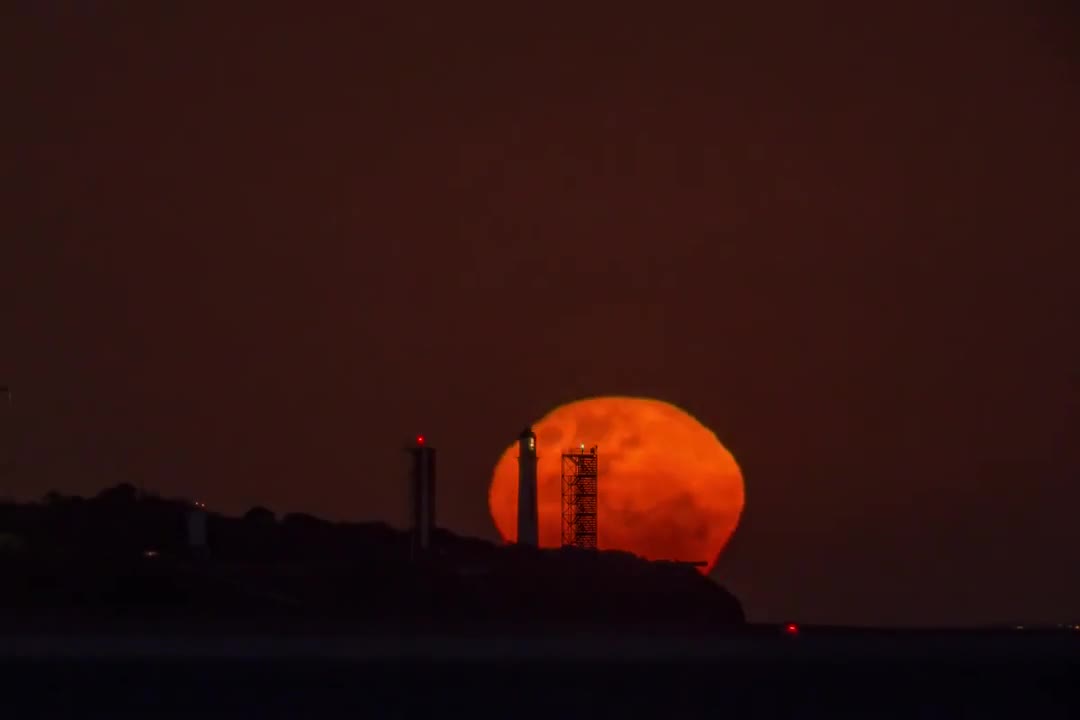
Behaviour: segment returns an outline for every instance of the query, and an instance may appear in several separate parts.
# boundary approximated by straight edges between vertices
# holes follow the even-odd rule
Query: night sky
[[[741,597],[752,619],[871,623],[1073,620],[1080,609],[1080,442],[1080,24],[1069,2],[852,3],[710,3],[708,12],[585,3],[535,5],[436,3],[319,5],[258,2],[14,2],[5,5],[4,197],[0,297],[0,381],[16,391],[19,462],[3,493],[34,499],[51,489],[85,495],[124,480],[234,514],[256,503],[340,519],[404,521],[403,441],[421,430],[440,451],[440,524],[494,540],[485,494],[495,460],[524,426],[563,402],[606,393],[653,396],[682,406],[714,430],[739,461],[748,483],[744,520],[714,573]]]

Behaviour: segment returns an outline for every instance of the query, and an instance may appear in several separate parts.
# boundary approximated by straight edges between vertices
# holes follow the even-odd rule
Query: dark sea
[[[1080,633],[1071,636],[1040,637],[890,638],[684,638],[616,637],[382,638],[314,637],[297,638],[23,637],[0,640],[0,684],[5,718],[51,717],[232,718],[545,718],[766,718],[1080,718]]]

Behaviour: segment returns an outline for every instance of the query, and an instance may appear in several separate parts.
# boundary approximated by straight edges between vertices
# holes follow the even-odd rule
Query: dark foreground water
[[[159,652],[112,646],[103,638],[96,654],[75,642],[67,654],[42,645],[6,645],[0,655],[1,717],[288,718],[542,718],[546,719],[779,717],[1056,718],[1080,717],[1080,654],[1061,644],[1017,644],[1010,653],[1008,643],[935,645],[932,641],[910,642],[904,647],[869,638],[865,642],[781,644],[777,639],[688,656],[685,651],[615,657],[619,652],[540,657],[535,651],[468,653],[469,642],[461,639],[457,656],[442,651],[438,660],[423,660],[424,645],[415,643],[408,657],[387,657],[387,653],[345,651],[347,641],[323,658],[306,646],[270,653],[270,645],[236,641],[247,652],[214,652],[207,644]]]

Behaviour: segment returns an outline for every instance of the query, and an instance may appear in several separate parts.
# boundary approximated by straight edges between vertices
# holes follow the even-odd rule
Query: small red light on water
[[[788,634],[797,634],[799,630],[796,624],[791,623],[787,625],[785,629]]]

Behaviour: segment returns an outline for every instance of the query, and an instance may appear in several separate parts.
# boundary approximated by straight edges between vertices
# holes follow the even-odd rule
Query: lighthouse
[[[538,546],[537,464],[536,436],[530,427],[521,432],[519,439],[518,515],[517,534],[517,544]]]

